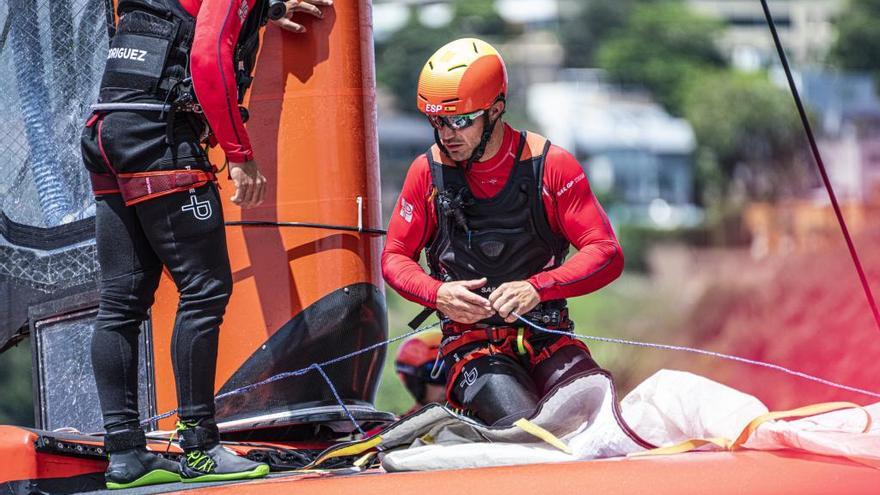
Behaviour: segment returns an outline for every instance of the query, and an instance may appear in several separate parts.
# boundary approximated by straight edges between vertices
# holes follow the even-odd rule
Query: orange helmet
[[[456,115],[471,113],[489,108],[499,97],[507,93],[507,75],[505,65],[498,51],[486,42],[473,38],[463,38],[448,43],[434,53],[422,69],[418,82],[417,101],[419,111],[429,116]]]
[[[404,342],[398,350],[395,362],[395,368],[399,377],[409,392],[420,402],[424,398],[426,384],[445,384],[445,373],[441,373],[435,378],[430,376],[439,352],[442,336],[441,332],[426,332],[415,336]]]
[[[442,338],[442,333],[438,332],[425,332],[416,335],[404,342],[398,350],[395,361],[395,365],[398,373],[417,375],[420,369],[433,364],[436,360]]]

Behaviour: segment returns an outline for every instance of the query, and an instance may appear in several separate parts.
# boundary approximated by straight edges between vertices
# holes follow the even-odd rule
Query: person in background
[[[399,348],[395,360],[395,369],[404,386],[414,399],[416,404],[405,414],[411,413],[431,403],[445,403],[445,387],[446,379],[444,370],[438,360],[438,356],[442,335],[439,331],[420,333],[405,341]]]

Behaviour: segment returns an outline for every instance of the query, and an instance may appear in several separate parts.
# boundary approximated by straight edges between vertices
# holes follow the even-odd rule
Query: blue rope
[[[779,365],[716,352],[675,345],[649,343],[604,337],[580,335],[565,331],[548,329],[535,324],[512,311],[517,318],[536,330],[547,333],[565,335],[585,340],[590,340],[651,348],[656,349],[688,352],[768,368],[835,388],[862,394],[876,398],[880,398],[880,393],[841,384],[801,372],[789,369]]]
[[[279,373],[267,379],[220,394],[215,397],[215,401],[247,392],[272,382],[287,378],[304,375],[313,370],[317,370],[328,384],[337,402],[358,430],[363,435],[363,431],[341,399],[334,385],[324,371],[322,367],[338,363],[359,355],[407,338],[437,326],[441,323],[439,321],[432,324],[418,328],[394,338],[383,341],[353,352],[319,363],[313,363],[306,367],[297,370]],[[178,412],[175,409],[152,417],[140,422],[142,426],[153,422],[170,417]]]
[[[340,397],[333,383],[326,374],[321,366],[313,363],[312,368],[316,369],[321,375],[328,385],[337,402],[342,408],[343,410],[360,434],[366,436],[366,434],[359,424],[348,409]]]

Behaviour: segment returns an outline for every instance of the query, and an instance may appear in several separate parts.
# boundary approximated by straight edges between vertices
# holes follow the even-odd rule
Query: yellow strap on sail
[[[691,439],[674,445],[652,449],[645,451],[630,453],[627,457],[635,457],[659,455],[667,455],[683,453],[693,451],[710,444],[718,447],[724,450],[729,450],[732,444],[731,440],[721,437],[715,437],[704,439]]]
[[[356,460],[353,465],[358,468],[362,468],[370,462],[378,453],[374,451],[370,451],[365,454]]]
[[[864,411],[867,418],[866,425],[862,431],[864,433],[870,430],[872,419],[869,413],[861,406],[848,402],[829,402],[810,405],[786,411],[769,412],[753,419],[742,431],[734,441],[720,437],[704,439],[690,439],[674,445],[628,454],[628,457],[634,457],[658,455],[665,455],[689,452],[708,445],[714,445],[725,451],[733,451],[741,448],[757,429],[760,425],[768,421],[787,418],[802,418],[839,410],[854,408]]]
[[[869,413],[860,406],[856,404],[848,402],[831,402],[810,405],[786,411],[769,412],[754,419],[747,425],[733,443],[730,450],[735,450],[741,447],[756,430],[762,424],[768,421],[780,419],[802,418],[839,410],[854,408],[859,409],[865,412],[867,418],[866,425],[862,431],[864,433],[870,430],[872,419]]]
[[[355,443],[333,450],[322,455],[317,458],[311,463],[303,468],[304,470],[311,469],[330,459],[341,457],[359,455],[375,447],[381,443],[382,439],[381,435],[377,435],[359,442]]]
[[[514,425],[534,436],[555,447],[566,454],[572,455],[572,452],[568,446],[557,437],[545,429],[523,418],[515,422]]]

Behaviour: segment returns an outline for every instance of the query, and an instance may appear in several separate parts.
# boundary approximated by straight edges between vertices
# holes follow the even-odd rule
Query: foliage
[[[23,426],[33,426],[34,416],[32,397],[31,358],[29,342],[26,340],[0,355],[0,392],[0,424],[13,424]]]
[[[628,273],[644,273],[649,271],[648,256],[652,247],[662,243],[680,243],[692,246],[703,246],[708,244],[710,234],[704,227],[684,228],[670,230],[635,224],[620,224],[615,230],[624,255],[625,267]]]
[[[376,68],[377,82],[395,96],[400,110],[409,113],[416,113],[416,91],[420,70],[432,53],[444,44],[456,38],[455,34],[446,29],[430,28],[421,24],[415,12],[411,10],[408,22],[385,41],[376,45]]]
[[[729,70],[707,73],[689,83],[684,102],[684,114],[693,127],[700,147],[698,154],[698,173],[704,190],[709,196],[706,202],[711,204],[711,199],[728,199],[736,186],[741,188],[740,192],[750,198],[774,199],[785,193],[799,190],[806,180],[806,168],[795,160],[804,144],[796,111],[787,92],[771,84],[763,73],[749,74]]]
[[[566,67],[575,67],[584,68],[596,66],[595,56],[598,46],[606,39],[624,26],[635,3],[634,0],[591,0],[579,4],[579,8],[571,16],[565,16],[560,20],[559,31],[559,37],[565,51],[564,63]]]
[[[623,28],[599,46],[597,56],[598,65],[607,70],[610,76],[619,83],[642,86],[652,92],[657,100],[675,115],[681,115],[688,82],[699,78],[702,73],[709,69],[722,67],[725,63],[714,42],[720,32],[720,24],[715,20],[696,14],[682,2],[658,2],[637,5]]]
[[[831,60],[842,69],[862,71],[870,71],[880,76],[880,32],[877,28],[877,20],[880,16],[880,0],[850,0],[835,22],[838,36],[832,48],[830,56]]]
[[[410,9],[410,17],[405,25],[382,42],[376,44],[376,66],[377,82],[395,96],[400,110],[407,113],[416,113],[416,90],[420,71],[430,56],[443,45],[458,38],[469,36],[481,37],[491,42],[491,37],[515,34],[515,29],[511,26],[507,25],[494,8],[494,2],[487,0],[458,0],[453,3],[454,13],[453,18],[449,25],[441,28],[430,28],[420,22],[414,9]]]
[[[489,37],[503,36],[515,34],[514,28],[506,23],[496,10],[493,0],[455,0],[453,4],[454,14],[450,28],[461,33],[462,36]]]

